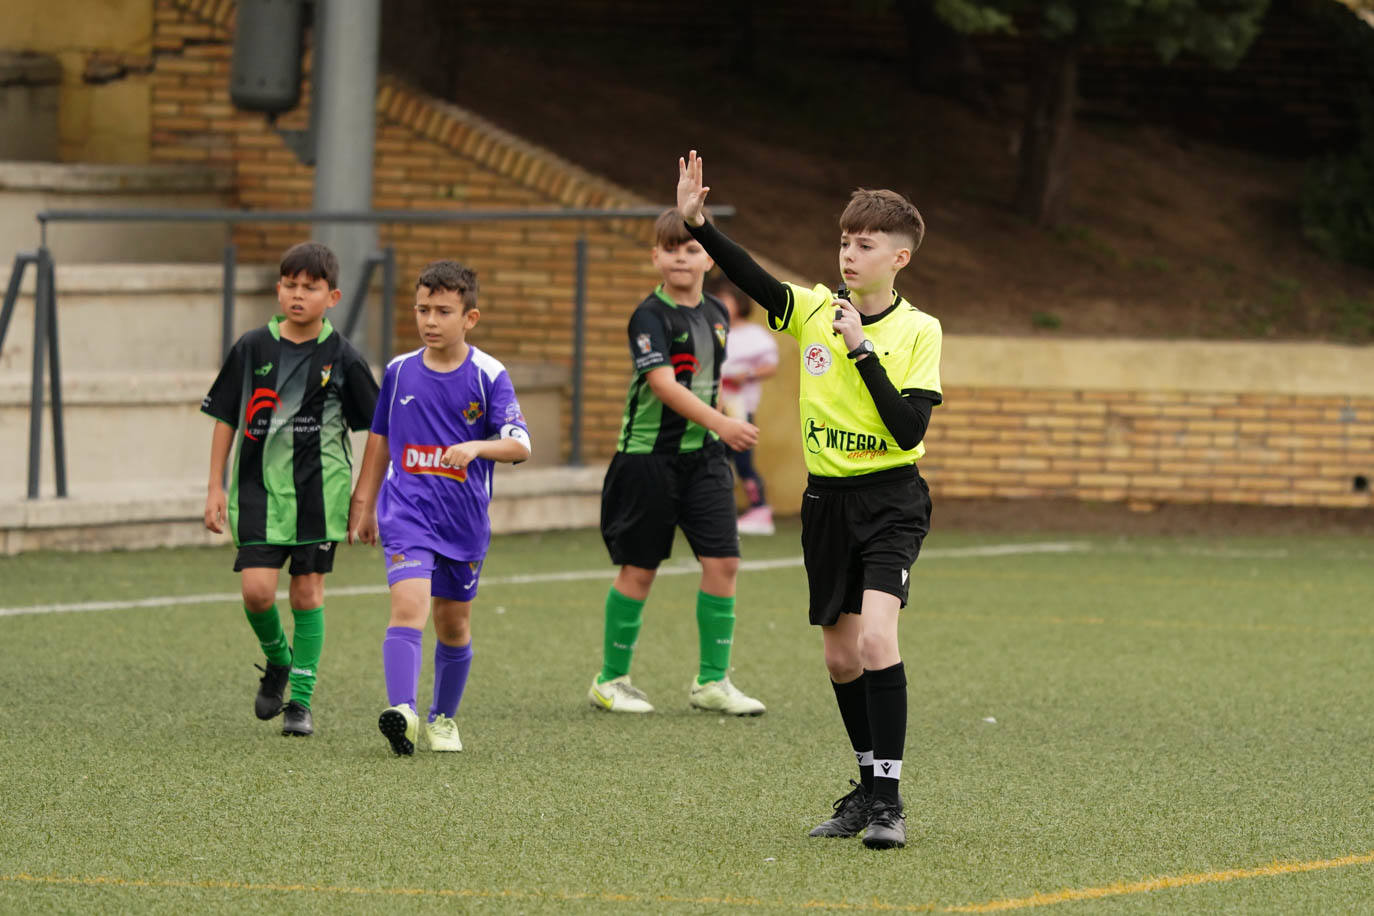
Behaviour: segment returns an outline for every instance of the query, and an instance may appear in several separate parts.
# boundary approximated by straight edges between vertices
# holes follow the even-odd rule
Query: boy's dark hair
[[[430,263],[422,270],[416,283],[416,289],[423,286],[432,291],[447,291],[460,293],[464,312],[476,307],[479,288],[477,272],[453,260],[439,260]]]
[[[340,268],[338,259],[331,249],[320,243],[312,241],[306,241],[293,246],[283,254],[279,269],[279,276],[293,278],[303,272],[313,279],[326,281],[331,291],[339,288],[338,283]]]
[[[692,241],[692,236],[687,230],[685,222],[677,209],[673,208],[663,211],[656,220],[654,225],[655,237],[655,245],[660,248],[670,248]],[[703,208],[703,214],[708,220],[710,216],[708,211]]]
[[[854,191],[848,204],[840,217],[840,227],[843,232],[854,234],[866,231],[906,236],[910,241],[912,254],[918,249],[923,239],[925,228],[924,220],[918,210],[907,198],[891,190],[869,190],[860,188]]]
[[[733,299],[740,319],[744,320],[749,316],[754,304],[752,299],[748,296],[732,281],[722,271],[716,270],[705,280],[704,291],[720,299],[727,296]]]

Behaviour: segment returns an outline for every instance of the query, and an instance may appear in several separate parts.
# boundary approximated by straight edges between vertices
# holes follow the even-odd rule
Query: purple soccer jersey
[[[382,543],[389,547],[422,547],[453,560],[480,561],[485,557],[490,541],[489,508],[494,462],[479,457],[462,470],[443,464],[442,455],[449,446],[472,440],[514,438],[529,447],[528,429],[506,368],[490,355],[470,345],[469,359],[452,372],[437,372],[423,365],[423,349],[395,357],[386,368],[370,431],[388,438],[390,461],[378,498],[378,522]]]

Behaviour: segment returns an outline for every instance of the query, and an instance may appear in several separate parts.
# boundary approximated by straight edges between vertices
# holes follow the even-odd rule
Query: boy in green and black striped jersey
[[[284,711],[283,735],[307,736],[314,732],[311,702],[324,635],[324,575],[332,570],[335,545],[346,537],[352,479],[349,432],[370,426],[379,388],[364,358],[334,328],[324,314],[340,300],[338,259],[326,246],[309,241],[290,248],[282,258],[276,291],[282,313],[236,341],[200,409],[215,419],[204,524],[218,534],[227,524],[237,550],[234,570],[240,572],[244,609],[267,658],[254,706],[258,718],[266,720]],[[294,623],[292,643],[287,642],[275,602],[279,569],[290,559],[290,595]],[[226,461],[236,439],[237,446],[227,495],[223,486]],[[288,680],[292,699],[282,706]]]
[[[587,697],[594,708],[620,713],[648,713],[654,710],[644,693],[630,683],[629,670],[647,598],[660,563],[670,555],[676,528],[680,527],[703,568],[697,603],[700,662],[697,678],[689,689],[689,704],[695,708],[740,716],[763,714],[764,704],[738,690],[727,676],[732,652],[739,545],[733,498],[734,480],[724,448],[745,449],[756,444],[758,431],[751,423],[726,416],[716,408],[729,323],[728,313],[721,301],[703,294],[703,281],[712,261],[688,234],[675,210],[667,210],[657,219],[653,261],[664,281],[634,310],[627,328],[633,371],[617,447],[602,488],[601,530],[612,561],[621,567],[606,601],[602,668],[592,681]]]
[[[801,510],[803,551],[810,589],[810,622],[822,628],[824,658],[845,729],[859,765],[861,782],[834,804],[835,814],[811,831],[811,836],[852,837],[862,831],[870,849],[905,846],[906,828],[899,787],[907,719],[906,673],[898,648],[898,613],[907,602],[910,570],[930,525],[930,492],[916,467],[933,407],[942,402],[939,366],[943,334],[939,322],[907,301],[894,290],[895,275],[909,263],[924,235],[924,221],[912,203],[893,191],[855,191],[840,219],[839,265],[844,293],[833,295],[824,284],[810,289],[776,280],[705,218],[702,162],[694,151],[679,163],[678,210],[686,228],[736,285],[768,311],[770,328],[794,336],[800,348],[800,423],[808,480]]]

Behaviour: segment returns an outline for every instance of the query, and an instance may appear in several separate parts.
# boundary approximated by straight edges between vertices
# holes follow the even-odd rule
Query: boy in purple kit
[[[395,357],[387,366],[350,511],[349,540],[383,545],[392,609],[382,651],[389,707],[380,714],[378,726],[397,755],[413,755],[418,738],[419,719],[416,707],[424,628],[432,600],[436,633],[434,690],[425,733],[431,751],[462,751],[455,718],[471,664],[470,614],[491,533],[488,513],[495,461],[518,463],[531,455],[528,431],[508,373],[499,361],[466,342],[465,335],[479,322],[477,273],[446,259],[429,264],[417,280],[415,312],[423,349]]]

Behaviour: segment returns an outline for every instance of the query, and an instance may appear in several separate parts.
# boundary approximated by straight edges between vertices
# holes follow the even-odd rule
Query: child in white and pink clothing
[[[726,346],[726,357],[721,369],[720,405],[723,413],[753,422],[760,402],[762,380],[770,377],[777,372],[778,352],[773,336],[764,327],[746,320],[754,304],[734,283],[718,273],[706,281],[706,291],[726,305],[730,315],[730,325]],[[774,534],[772,514],[766,499],[764,482],[754,465],[752,450],[732,452],[738,475],[749,501],[749,507],[738,518],[739,534]]]

